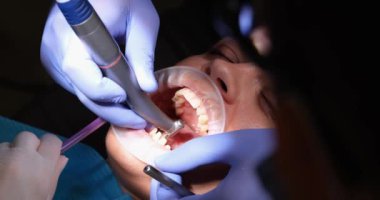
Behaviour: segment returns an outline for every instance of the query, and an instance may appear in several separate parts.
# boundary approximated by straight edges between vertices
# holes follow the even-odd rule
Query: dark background
[[[44,26],[46,20],[53,1],[7,1],[2,3],[0,14],[0,40],[2,72],[0,74],[0,115],[22,122],[53,133],[69,137],[97,117],[80,103],[76,97],[62,88],[53,81],[42,65],[40,59],[40,44]],[[202,15],[207,14],[202,10],[198,0],[189,3],[179,0],[161,0],[153,1],[159,13],[161,22],[156,51],[155,67],[158,68],[170,66],[180,59],[189,55],[205,51],[216,39],[207,24],[202,19]],[[106,125],[87,138],[83,142],[95,148],[105,157],[104,137],[109,125]],[[181,8],[186,3],[186,9]]]
[[[371,39],[379,36],[369,28],[378,26],[378,20],[370,21],[377,18],[369,10],[361,8],[357,2],[348,9],[346,1],[342,3],[337,1],[336,5],[332,5],[332,1],[326,1],[321,10],[317,6],[310,9],[315,11],[312,16],[304,21],[295,14],[300,24],[316,24],[305,21],[311,19],[321,23],[323,28],[316,27],[318,31],[322,30],[326,38],[331,37],[332,43],[328,43],[329,47],[341,50],[337,57],[342,58],[342,68],[336,67],[333,59],[316,67],[320,74],[320,82],[312,83],[319,92],[326,92],[331,91],[332,95],[320,95],[326,98],[323,105],[327,110],[329,118],[345,131],[336,131],[337,135],[331,134],[323,136],[332,154],[347,182],[357,187],[357,191],[369,189],[379,193],[379,185],[378,181],[380,176],[378,157],[378,99],[373,98],[379,90],[378,83],[377,62],[377,43]],[[41,64],[39,52],[41,38],[45,21],[53,1],[42,0],[33,2],[25,1],[6,1],[2,2],[0,13],[0,35],[1,61],[0,86],[0,115],[25,123],[50,132],[69,137],[97,117],[80,103],[75,96],[69,93],[55,83],[49,76]],[[208,14],[201,0],[155,0],[154,3],[160,15],[161,22],[156,51],[155,68],[171,66],[177,61],[189,55],[200,53],[206,50],[217,40],[205,18]],[[103,127],[83,141],[98,150],[105,157],[104,137],[109,125]],[[343,116],[336,117],[335,109],[350,103],[355,106],[347,106],[344,110],[354,115],[350,121],[345,120]],[[311,76],[299,76],[298,68],[294,73],[295,77],[300,77],[306,80],[314,81]],[[339,85],[333,70],[337,70],[335,74],[342,74],[343,86]],[[276,7],[281,11],[289,1],[279,1],[285,5]],[[313,45],[305,44],[315,48],[315,56],[319,53],[314,41]],[[339,100],[335,104],[329,105],[334,97]],[[343,88],[348,88],[349,92],[342,96]],[[294,6],[303,6],[303,1],[293,1],[299,3]],[[333,8],[338,8],[342,13],[337,13]],[[289,51],[287,55],[291,58],[293,52]],[[360,129],[350,129],[355,126]],[[338,127],[328,127],[332,130]],[[339,20],[330,20],[334,17]],[[337,90],[333,89],[339,86]]]

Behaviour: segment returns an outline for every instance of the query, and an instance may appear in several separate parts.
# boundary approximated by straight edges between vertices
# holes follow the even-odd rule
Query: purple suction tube
[[[82,129],[78,132],[63,142],[63,144],[61,150],[61,154],[62,154],[73,146],[78,143],[85,138],[91,134],[107,122],[100,118],[96,118],[96,119]]]

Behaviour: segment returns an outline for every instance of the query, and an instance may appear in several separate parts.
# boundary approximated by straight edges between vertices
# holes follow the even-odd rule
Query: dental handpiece
[[[151,100],[146,93],[141,90],[139,86],[133,70],[124,56],[116,42],[108,31],[91,4],[86,0],[57,0],[58,6],[64,15],[66,19],[76,34],[85,45],[92,58],[102,70],[106,76],[121,86],[127,94],[127,103],[129,107],[143,118],[153,125],[167,133],[169,137],[172,136],[180,130],[184,126],[181,120],[174,120],[170,118],[157,107]]]

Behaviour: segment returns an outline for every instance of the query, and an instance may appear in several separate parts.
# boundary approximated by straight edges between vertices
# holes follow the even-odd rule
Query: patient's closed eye
[[[233,49],[226,45],[220,45],[216,47],[212,49],[211,48],[210,54],[221,58],[227,61],[227,62],[234,63],[239,63],[240,61],[237,55],[234,51]]]

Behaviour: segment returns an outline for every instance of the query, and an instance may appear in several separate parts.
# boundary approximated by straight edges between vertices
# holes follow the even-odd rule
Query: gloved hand
[[[176,181],[181,182],[181,177],[177,174],[191,170],[199,166],[214,163],[222,163],[230,165],[230,170],[228,174],[219,184],[215,189],[205,194],[189,196],[180,199],[188,200],[193,199],[237,199],[241,200],[248,199],[258,199],[263,200],[271,198],[262,185],[256,171],[256,167],[265,159],[274,152],[275,146],[274,129],[251,129],[249,130],[241,130],[203,137],[191,140],[178,148],[156,159],[155,163],[157,168],[161,170]],[[179,199],[178,195],[170,189],[154,180],[151,185],[151,199]]]
[[[48,134],[39,139],[33,134],[29,132],[22,132],[16,136],[16,138],[11,144],[6,142],[0,144],[0,193],[1,199],[52,199],[57,185],[58,179],[68,160],[65,156],[60,155],[60,151],[62,143],[55,135]]]
[[[58,7],[54,6],[47,20],[42,38],[41,51],[41,58],[45,66],[53,78],[62,86],[67,90],[77,95],[80,100],[83,104],[97,115],[115,125],[124,127],[137,128],[143,128],[146,124],[145,120],[140,117],[135,113],[118,104],[128,98],[122,88],[110,79],[103,77],[101,71],[93,61],[84,46],[75,34],[65,19]],[[153,72],[154,51],[159,25],[159,17],[153,5],[150,0],[89,0],[111,34],[117,41],[121,45],[125,44],[125,54],[135,72],[139,84],[142,90],[149,92],[157,90],[157,84]]]

